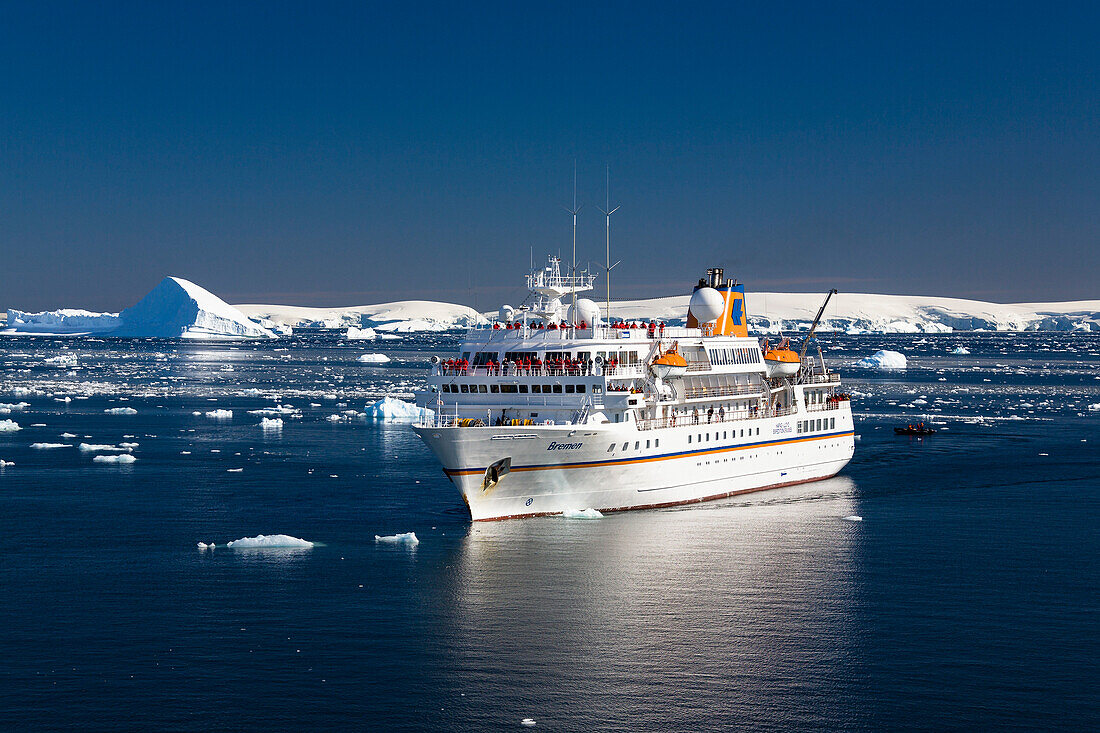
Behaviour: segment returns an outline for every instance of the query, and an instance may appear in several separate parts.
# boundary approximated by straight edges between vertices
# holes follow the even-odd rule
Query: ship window
[[[569,384],[565,385],[565,393],[569,393],[570,394],[575,393],[575,385],[573,384]]]
[[[625,441],[622,447],[622,450],[626,451],[629,447],[629,443]]]
[[[585,393],[586,391],[586,385],[582,384],[578,384],[580,385],[576,385],[576,392],[579,393]]]
[[[651,445],[651,441],[647,439],[646,443],[646,447],[647,451],[649,449]]]
[[[692,437],[690,434],[688,437],[688,443],[691,444],[692,442]]]
[[[710,440],[710,432],[706,433],[706,439],[709,443]]]
[[[490,392],[493,393],[499,393],[500,389],[499,385],[495,384],[491,384],[493,385],[490,385]]]
[[[607,451],[608,453],[613,452],[615,448],[615,444],[614,443],[610,445]]]
[[[697,437],[697,442],[702,442],[702,434],[699,434],[695,437]]]
[[[817,419],[815,429],[817,430],[821,430],[822,428],[822,423],[821,419]]]
[[[531,388],[533,393],[537,393],[535,394],[541,393],[542,389],[542,385],[537,384],[533,384]]]
[[[528,385],[524,384],[520,384],[519,386],[518,384],[519,393],[523,394],[527,394],[528,392]]]
[[[461,392],[464,393],[468,393],[469,391],[469,385],[465,383],[461,385]]]
[[[514,384],[506,384],[501,386],[501,392],[503,393],[514,394],[518,392],[518,387]]]
[[[470,357],[470,352],[463,352],[462,357],[462,359],[468,361]]]
[[[835,429],[835,418],[830,418],[830,422],[829,429]]]
[[[654,444],[655,447],[659,447],[659,439],[655,439]]]
[[[604,388],[600,385],[593,385],[592,389],[592,393],[595,394],[602,394]]]
[[[637,450],[640,448],[640,441],[636,441],[634,445],[634,449]]]
[[[531,418],[536,418],[538,417],[538,413],[537,412],[533,412],[529,414]]]
[[[478,385],[478,392],[482,394],[488,393],[487,392],[487,385],[481,384],[482,385]]]
[[[740,432],[740,437],[744,438],[744,429],[741,429]]]
[[[558,394],[562,393],[562,385],[558,384],[554,384],[552,390],[553,388],[553,393]]]

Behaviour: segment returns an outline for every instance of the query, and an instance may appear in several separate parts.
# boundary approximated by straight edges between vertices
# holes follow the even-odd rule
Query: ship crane
[[[804,340],[799,355],[800,364],[804,360],[807,348],[811,339],[812,339],[822,316],[832,296],[838,293],[838,289],[830,289],[822,305],[816,315],[812,323],[811,327]]]

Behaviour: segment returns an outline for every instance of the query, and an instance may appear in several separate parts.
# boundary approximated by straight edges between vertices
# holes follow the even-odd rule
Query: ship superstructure
[[[561,276],[552,257],[550,266],[527,277],[535,306],[515,310],[505,307],[491,326],[468,330],[456,356],[434,360],[427,390],[416,395],[418,404],[432,409],[435,416],[414,426],[465,499],[475,521],[554,514],[588,507],[609,511],[666,506],[707,500],[830,477],[846,466],[854,451],[853,414],[837,373],[828,369],[819,348],[816,360],[785,347],[769,348],[749,334],[744,288],[715,267],[695,286],[684,327],[654,322],[604,324],[597,304],[583,297],[565,311],[560,297],[593,288],[590,276],[573,279]]]

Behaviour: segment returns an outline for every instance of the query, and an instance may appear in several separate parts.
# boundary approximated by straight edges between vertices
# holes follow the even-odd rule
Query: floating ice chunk
[[[15,465],[15,463],[10,461],[6,461],[2,459],[0,459],[0,468],[2,468]]]
[[[275,417],[277,418],[262,417],[260,425],[263,430],[281,430],[284,424],[283,419]]]
[[[71,447],[71,445],[59,443],[37,442],[31,444],[30,448],[38,450],[55,449]]]
[[[902,370],[907,369],[907,360],[905,356],[899,352],[887,350],[880,350],[873,355],[857,361],[855,366],[860,368],[886,370]]]
[[[414,532],[408,532],[399,534],[384,536],[375,535],[375,541],[379,542],[405,544],[412,546],[418,545],[419,541]]]
[[[0,414],[8,414],[14,411],[21,411],[30,406],[29,403],[20,401],[16,403],[0,403]]]
[[[239,472],[243,472],[244,468],[230,468],[232,469],[227,469],[227,472],[232,472],[236,473]]]
[[[71,433],[65,432],[66,433],[62,433],[59,437],[67,439],[71,439],[77,437],[76,435]]]
[[[248,537],[228,542],[226,547],[237,549],[262,548],[312,548],[314,543],[306,540],[283,534],[266,536],[261,534],[255,537]]]
[[[213,419],[230,419],[234,416],[232,410],[220,409],[205,412],[205,417]]]
[[[14,421],[9,419],[0,420],[0,433],[7,432],[14,432],[23,429]]]
[[[120,447],[126,449],[131,449],[135,448],[139,446],[139,444],[135,442],[123,442],[118,444]]]
[[[521,725],[529,727],[532,727],[536,725],[536,721],[531,718],[525,718],[521,720]]]
[[[80,451],[85,452],[130,452],[131,448],[105,444],[92,444],[82,443],[78,446]]]
[[[106,455],[96,455],[93,459],[94,462],[105,463],[128,464],[137,461],[136,457],[128,453],[122,453],[124,454]]]
[[[391,360],[388,356],[378,353],[368,353],[360,356],[358,360],[365,363],[373,363],[377,364],[390,362]]]
[[[263,408],[255,410],[250,410],[248,414],[259,415],[275,416],[286,415],[293,415],[297,414],[301,411],[289,404],[285,405],[281,404],[275,407],[269,408]]]
[[[109,408],[104,410],[105,414],[120,415],[132,415],[137,414],[137,410],[130,407],[118,407],[116,408]]]
[[[375,340],[377,335],[373,328],[365,328],[349,327],[346,332],[345,338],[349,340]]]
[[[387,396],[365,407],[365,414],[368,419],[385,420],[413,420],[430,417],[434,414],[432,410],[426,408],[422,408],[399,399]]]
[[[1100,411],[1100,403],[1097,403],[1093,404],[1089,404],[1087,409],[1090,411]]]
[[[968,355],[971,353],[967,348],[960,346],[950,349],[950,353],[954,355]]]
[[[863,518],[858,515],[850,515],[842,518],[845,520],[856,522],[862,522]]]
[[[201,550],[212,549],[215,547],[214,543],[207,544],[201,541],[197,543],[197,548]]]
[[[562,517],[569,519],[598,519],[603,518],[604,515],[595,508],[588,508],[581,510],[567,510],[562,513]]]
[[[345,417],[337,414],[332,414],[327,417],[326,420],[332,422],[339,422],[345,420]]]

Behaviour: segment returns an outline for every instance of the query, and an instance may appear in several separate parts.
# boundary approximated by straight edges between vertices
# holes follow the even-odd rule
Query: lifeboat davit
[[[801,361],[798,353],[789,348],[789,341],[785,339],[776,348],[770,348],[766,340],[762,349],[768,377],[774,378],[779,377],[788,377],[797,374],[801,366]]]
[[[686,359],[679,354],[677,346],[675,344],[673,347],[656,358],[651,365],[651,369],[657,378],[666,379],[670,379],[682,377],[686,373],[688,365]]]

